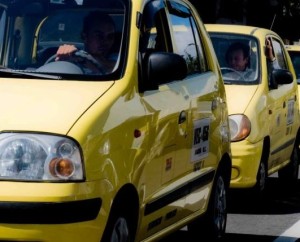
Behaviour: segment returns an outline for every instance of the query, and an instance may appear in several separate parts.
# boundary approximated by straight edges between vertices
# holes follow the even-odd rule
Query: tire
[[[261,161],[259,167],[257,174],[256,181],[257,181],[253,189],[254,196],[259,196],[263,195],[264,192],[266,187],[267,177],[267,168],[265,162]]]
[[[227,197],[229,186],[226,184],[225,179],[221,173],[217,173],[213,187],[210,199],[206,213],[201,217],[197,219],[188,225],[188,229],[189,233],[193,236],[199,236],[201,233],[201,237],[207,238],[207,241],[217,241],[223,238],[225,233],[227,221]]]
[[[278,172],[278,176],[281,182],[285,184],[292,185],[296,184],[296,183],[298,179],[299,169],[299,149],[298,142],[296,142],[293,149],[290,159],[290,163],[286,166],[280,170]]]
[[[107,227],[106,227],[104,235],[101,241],[102,242],[131,242],[131,235],[130,231],[129,222],[125,217],[118,215],[120,216],[112,216],[112,218],[108,223]]]

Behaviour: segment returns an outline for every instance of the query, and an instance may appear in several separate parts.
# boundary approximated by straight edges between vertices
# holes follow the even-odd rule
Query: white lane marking
[[[293,242],[297,241],[300,237],[300,220],[297,222],[283,233],[277,238],[272,242]]]

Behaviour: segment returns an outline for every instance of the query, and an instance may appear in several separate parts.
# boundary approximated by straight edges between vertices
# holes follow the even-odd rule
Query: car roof
[[[209,32],[214,32],[231,33],[242,34],[255,36],[259,37],[257,36],[273,35],[279,37],[274,31],[267,29],[259,27],[251,26],[240,25],[230,24],[205,24],[206,30]]]
[[[286,49],[289,51],[300,51],[300,45],[285,45]]]

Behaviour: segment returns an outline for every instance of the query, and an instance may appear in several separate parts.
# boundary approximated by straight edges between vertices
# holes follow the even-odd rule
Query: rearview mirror
[[[293,76],[291,72],[285,69],[274,69],[270,77],[270,86],[273,90],[274,89],[278,88],[279,83],[280,85],[285,84],[289,84],[293,82]]]
[[[161,52],[155,52],[149,54],[144,61],[144,79],[143,81],[147,90],[158,89],[158,85],[166,83],[177,80],[183,80],[187,75],[187,65],[185,59],[181,56],[177,54],[173,53]]]

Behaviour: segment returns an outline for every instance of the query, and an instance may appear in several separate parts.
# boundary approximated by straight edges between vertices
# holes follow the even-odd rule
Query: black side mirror
[[[173,53],[161,52],[154,52],[146,56],[144,60],[144,67],[143,69],[145,73],[143,73],[143,82],[144,89],[149,90],[153,90],[158,89],[158,85],[166,83],[177,80],[183,80],[187,75],[187,65],[185,59],[181,56],[177,54]]]
[[[270,86],[273,90],[274,89],[278,88],[278,85],[289,84],[293,82],[293,76],[291,72],[285,69],[274,69],[270,77]]]

